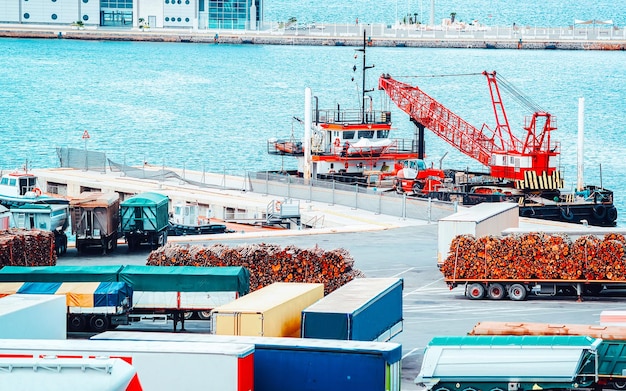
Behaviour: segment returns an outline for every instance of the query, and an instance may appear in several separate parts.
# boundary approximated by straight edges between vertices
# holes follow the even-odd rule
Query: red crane
[[[501,97],[495,71],[493,72],[483,72],[487,79],[496,121],[495,131],[491,129],[485,124],[479,129],[475,127],[418,88],[396,80],[387,74],[379,78],[379,89],[384,90],[391,99],[400,109],[409,114],[412,120],[428,129],[468,156],[489,167],[491,176],[515,181],[519,188],[532,188],[555,189],[563,186],[559,173],[551,162],[551,158],[558,155],[558,146],[551,142],[550,133],[556,129],[554,119],[549,113],[538,110],[527,120],[524,129],[527,135],[521,140],[512,133]]]

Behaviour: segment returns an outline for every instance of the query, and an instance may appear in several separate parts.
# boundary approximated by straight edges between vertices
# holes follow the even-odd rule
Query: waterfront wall
[[[431,48],[529,49],[592,50],[626,50],[626,29],[615,27],[581,27],[553,28],[531,27],[483,27],[479,29],[421,28],[384,25],[318,25],[295,29],[271,29],[256,31],[222,30],[162,29],[117,29],[93,27],[82,29],[60,26],[52,26],[0,25],[0,37],[21,38],[104,40],[167,42],[184,42],[218,44],[310,45],[317,46],[363,46],[364,33],[368,46]]]

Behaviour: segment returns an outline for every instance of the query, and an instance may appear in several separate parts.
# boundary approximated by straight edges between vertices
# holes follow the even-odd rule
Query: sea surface
[[[626,0],[581,0],[577,1],[555,0],[445,0],[351,0],[342,0],[323,2],[308,0],[304,1],[282,0],[266,0],[264,17],[266,21],[286,21],[293,17],[302,23],[354,23],[358,17],[360,23],[380,23],[393,24],[397,21],[402,21],[404,16],[410,15],[419,22],[426,24],[430,22],[431,4],[434,4],[434,24],[440,24],[442,19],[449,18],[451,13],[455,13],[457,20],[467,22],[477,21],[481,24],[495,26],[510,26],[514,23],[520,26],[563,27],[573,25],[575,20],[597,20],[606,21],[611,20],[618,26],[626,26]]]
[[[104,152],[115,162],[138,165],[145,161],[149,164],[236,174],[252,171],[296,168],[296,160],[267,155],[267,139],[274,137],[302,137],[303,129],[293,117],[304,118],[304,88],[310,87],[321,108],[360,107],[360,71],[352,71],[363,62],[352,47],[332,47],[194,44],[56,40],[0,39],[0,130],[4,147],[0,159],[1,170],[13,170],[27,164],[36,168],[58,167],[55,147],[87,148]],[[476,126],[495,123],[486,80],[480,72],[494,70],[544,110],[556,115],[558,128],[551,137],[560,142],[561,153],[557,161],[569,189],[576,184],[578,113],[579,98],[585,98],[584,181],[614,190],[620,226],[625,226],[626,216],[626,51],[594,51],[374,48],[367,51],[367,63],[375,67],[368,72],[367,87],[376,90],[379,74],[386,73],[417,86]],[[427,161],[448,168],[483,169],[480,165],[427,131],[426,140]],[[393,138],[413,138],[414,128],[407,115],[388,102],[380,91],[371,92],[374,109],[390,108],[394,122]],[[524,117],[533,114],[504,92],[502,97],[513,132],[523,138]],[[91,137],[87,141],[81,137],[86,129]]]

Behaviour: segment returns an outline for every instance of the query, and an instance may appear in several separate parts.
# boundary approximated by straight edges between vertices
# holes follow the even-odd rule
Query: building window
[[[82,0],[84,4],[85,2],[85,4],[88,3],[89,0]]]
[[[178,22],[181,22],[182,20],[181,16],[180,18],[179,16],[177,19]]]
[[[57,14],[52,14],[51,16],[52,20],[56,20],[57,18]]]
[[[89,20],[89,16],[87,15],[83,15],[82,19],[85,21],[88,21]]]
[[[24,19],[28,19],[30,18],[30,14],[28,13],[26,13],[23,15]]]
[[[169,22],[169,17],[165,17],[165,21],[168,22]]]
[[[189,17],[185,18],[185,22],[189,22],[191,20],[188,18]]]

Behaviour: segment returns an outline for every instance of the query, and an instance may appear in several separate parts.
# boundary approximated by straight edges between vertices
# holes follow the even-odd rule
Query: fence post
[[[335,180],[333,177],[332,183],[331,200],[331,205],[334,205],[335,201]]]
[[[353,209],[358,209],[358,184],[355,184],[355,204]]]
[[[431,223],[432,213],[432,200],[429,196],[428,201],[428,223]]]
[[[407,202],[406,204],[407,196],[406,192],[404,192],[402,196],[402,206],[401,217],[402,219],[406,219],[406,208]]]

